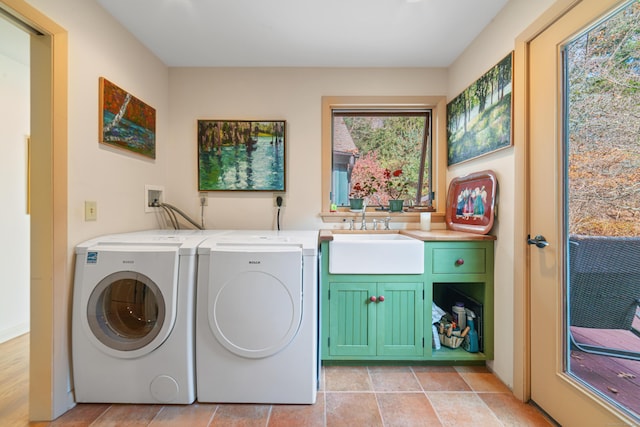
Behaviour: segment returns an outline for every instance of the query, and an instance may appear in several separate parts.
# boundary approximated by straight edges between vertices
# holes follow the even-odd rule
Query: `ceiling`
[[[95,0],[168,66],[237,67],[448,67],[492,20],[509,0],[207,0]]]

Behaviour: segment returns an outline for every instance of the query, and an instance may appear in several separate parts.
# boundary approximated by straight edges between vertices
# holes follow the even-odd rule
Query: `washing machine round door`
[[[141,349],[154,341],[162,329],[165,317],[165,301],[159,288],[150,278],[143,274],[131,271],[121,271],[109,275],[100,281],[90,296],[87,308],[87,316],[89,327],[96,338],[103,344],[112,349],[120,351],[131,351]]]
[[[302,259],[301,250],[272,249],[264,248],[260,250],[243,250],[213,251],[208,316],[212,333],[220,344],[235,355],[248,358],[262,358],[272,356],[288,346],[297,334],[302,320]]]

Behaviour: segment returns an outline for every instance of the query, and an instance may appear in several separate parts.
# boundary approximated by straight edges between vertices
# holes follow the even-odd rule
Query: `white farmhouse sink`
[[[333,240],[329,242],[329,273],[334,274],[422,274],[424,270],[424,242],[407,236],[395,233],[391,234],[364,233],[350,234],[339,234],[333,233]]]

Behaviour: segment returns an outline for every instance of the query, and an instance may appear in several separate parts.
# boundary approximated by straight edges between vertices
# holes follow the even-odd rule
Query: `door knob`
[[[527,242],[530,245],[534,245],[538,247],[539,248],[544,248],[548,246],[549,244],[544,236],[540,235],[537,235],[532,239],[530,235],[528,235]]]

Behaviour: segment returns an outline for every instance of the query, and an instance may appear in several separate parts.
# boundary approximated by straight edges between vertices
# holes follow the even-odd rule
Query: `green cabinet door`
[[[371,357],[375,356],[402,357],[417,357],[423,355],[423,283],[373,283],[369,282],[357,283],[340,283],[332,282],[330,286],[329,301],[329,356],[352,356]]]
[[[329,291],[329,354],[333,356],[374,356],[376,352],[375,339],[375,303],[371,301],[371,296],[376,296],[376,283],[331,283]]]
[[[424,311],[423,294],[423,283],[378,283],[378,294],[376,306],[377,324],[377,355],[382,356],[421,356],[424,352],[423,315]]]

